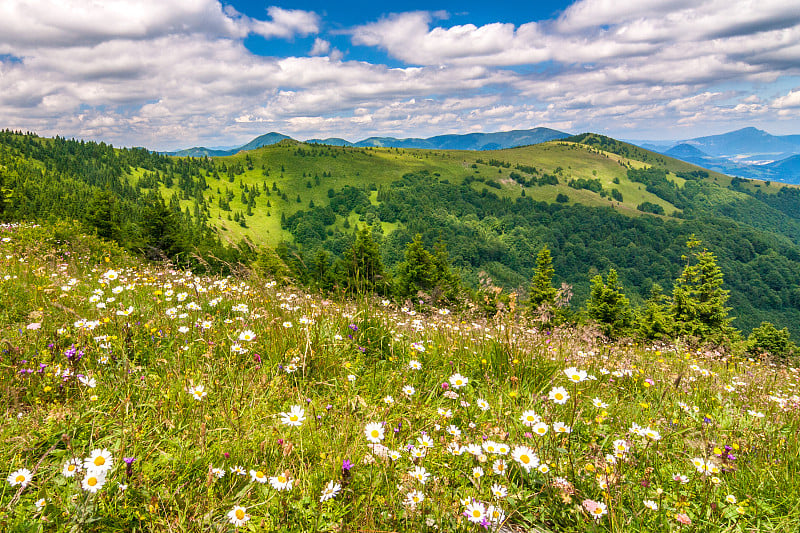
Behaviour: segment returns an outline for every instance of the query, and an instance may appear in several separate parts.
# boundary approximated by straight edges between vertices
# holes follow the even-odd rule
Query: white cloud
[[[267,11],[272,20],[270,21],[263,21],[252,19],[245,19],[251,32],[255,33],[268,38],[274,37],[291,38],[296,34],[303,36],[319,32],[319,17],[314,13],[301,10],[287,10],[274,6],[270,6]]]
[[[308,55],[314,56],[327,55],[330,51],[331,47],[330,42],[320,38],[316,38],[312,48]]]
[[[345,56],[331,44],[338,32],[325,33],[326,24],[315,12],[268,7],[261,21],[214,0],[123,0],[102,3],[73,0],[5,0],[0,5],[0,126],[163,148],[209,143],[226,145],[262,133],[266,128],[308,138],[324,133],[355,138],[372,135],[425,136],[448,132],[483,131],[544,125],[574,131],[640,130],[677,124],[730,123],[751,117],[792,119],[800,106],[800,88],[778,97],[762,88],[780,79],[787,84],[800,77],[800,13],[788,2],[775,0],[643,1],[578,0],[554,21],[449,25],[445,13],[416,12],[396,14],[346,30],[353,44],[381,49],[401,63],[401,68],[357,60],[358,48]],[[299,57],[261,57],[244,48],[247,35],[289,40],[312,36],[296,45],[303,50]]]
[[[789,91],[789,93],[783,96],[777,98],[771,103],[772,107],[780,109],[795,108],[800,108],[800,88]]]

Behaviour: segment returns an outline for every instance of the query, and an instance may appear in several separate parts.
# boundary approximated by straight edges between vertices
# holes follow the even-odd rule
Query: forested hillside
[[[418,246],[445,262],[460,286],[474,292],[491,285],[525,296],[539,250],[546,245],[552,252],[555,285],[570,284],[572,309],[580,309],[589,296],[591,278],[614,269],[633,305],[643,304],[656,284],[668,293],[684,266],[685,244],[693,234],[718,257],[736,326],[747,332],[766,320],[800,334],[800,191],[795,188],[728,177],[606,137],[588,134],[528,147],[484,152],[338,147],[287,142],[223,158],[173,158],[137,149],[116,149],[106,145],[8,132],[0,133],[0,184],[3,188],[3,220],[78,219],[100,235],[153,258],[167,258],[197,269],[228,270],[237,263],[252,264],[261,251],[258,267],[327,291],[343,285],[349,273],[347,261],[358,233],[366,228],[379,256],[384,290],[401,277],[410,244],[419,233]]]
[[[146,175],[163,176],[167,182],[173,181],[184,189],[193,189],[197,195],[202,195],[201,162],[157,155],[142,149],[117,149],[103,143],[78,142],[61,138],[43,139],[31,134],[24,135],[0,131],[0,186],[2,193],[0,216],[4,220],[47,220],[72,219],[82,221],[104,238],[113,240],[152,259],[168,259],[178,264],[203,270],[226,271],[231,264],[248,258],[249,248],[226,246],[199,213],[192,214],[179,208],[178,195],[163,195],[148,185]]]

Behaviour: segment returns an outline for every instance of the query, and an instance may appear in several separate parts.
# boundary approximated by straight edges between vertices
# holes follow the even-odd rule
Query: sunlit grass
[[[258,279],[210,278],[140,264],[107,245],[61,228],[60,240],[47,228],[5,227],[1,235],[0,392],[3,481],[0,490],[0,527],[5,531],[229,531],[234,530],[335,531],[470,531],[537,527],[547,531],[792,531],[799,520],[797,370],[671,346],[601,343],[590,330],[541,332],[513,313],[486,320],[436,309],[419,314],[366,296],[354,301],[328,300]],[[67,478],[64,467],[74,457],[83,465],[95,450],[106,450],[114,463],[110,470],[85,469]],[[105,475],[96,493],[86,487],[91,471]]]

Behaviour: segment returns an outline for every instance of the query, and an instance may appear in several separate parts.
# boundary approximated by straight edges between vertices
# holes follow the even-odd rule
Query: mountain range
[[[768,181],[772,180],[788,183],[800,183],[800,135],[789,135],[777,136],[753,127],[749,127],[726,133],[676,141],[629,141],[634,144],[672,157],[733,176]]]
[[[475,150],[480,151],[504,149],[536,144],[567,137],[571,134],[548,128],[539,127],[531,129],[491,133],[478,133],[443,135],[425,138],[370,137],[354,143],[341,138],[309,139],[305,143],[355,147],[379,147],[458,150]],[[216,157],[233,155],[239,152],[271,145],[292,137],[275,132],[271,132],[255,138],[247,144],[227,150],[221,150],[202,147],[195,147],[166,153],[168,155],[187,157]]]
[[[632,144],[708,169],[743,178],[790,183],[800,183],[800,135],[788,135],[776,136],[753,126],[721,134],[674,141],[630,140]],[[484,151],[520,147],[569,137],[569,133],[548,128],[538,127],[534,129],[487,133],[453,134],[419,138],[371,137],[355,142],[336,137],[306,139],[305,143],[353,147],[385,147],[415,149],[464,150]],[[274,131],[257,137],[243,145],[226,149],[195,147],[166,153],[170,155],[186,157],[222,157],[275,144],[283,140],[295,140],[288,136]]]

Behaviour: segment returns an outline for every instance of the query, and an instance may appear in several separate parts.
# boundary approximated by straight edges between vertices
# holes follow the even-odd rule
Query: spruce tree
[[[120,235],[120,230],[117,209],[116,197],[108,190],[97,190],[88,204],[86,212],[86,222],[97,231],[98,236],[107,239],[118,239]]]
[[[457,303],[461,296],[461,284],[458,275],[452,270],[450,258],[445,243],[440,239],[434,246],[433,255],[437,276],[437,281],[440,294],[439,299],[449,304]]]
[[[626,333],[633,323],[633,317],[628,298],[624,294],[619,282],[616,270],[611,269],[604,282],[602,275],[597,275],[592,279],[590,296],[586,306],[588,317],[598,323],[603,334],[611,338],[615,338]]]
[[[429,295],[436,285],[438,280],[437,271],[434,257],[423,245],[420,234],[416,234],[413,240],[407,244],[405,251],[405,260],[398,266],[396,284],[397,295],[403,299],[416,297],[420,291]]]
[[[528,311],[533,314],[538,314],[555,308],[558,292],[556,288],[552,286],[552,280],[554,273],[551,254],[549,249],[545,244],[539,252],[537,258],[535,271],[529,288]]]
[[[657,340],[666,339],[669,335],[671,331],[671,320],[669,316],[669,309],[668,298],[663,293],[661,286],[657,284],[653,284],[650,295],[643,308],[638,314],[637,321],[637,331],[640,337],[649,340]]]
[[[676,335],[694,338],[701,342],[726,343],[726,336],[735,331],[730,325],[732,318],[728,317],[729,308],[725,306],[730,292],[722,288],[723,274],[717,263],[715,255],[705,248],[700,249],[701,242],[693,236],[686,242],[691,254],[682,256],[687,265],[674,285],[671,312]]]
[[[362,229],[358,230],[353,244],[350,249],[345,252],[343,259],[349,291],[374,291],[385,294],[388,284],[377,243],[373,240],[371,228],[365,225]]]

